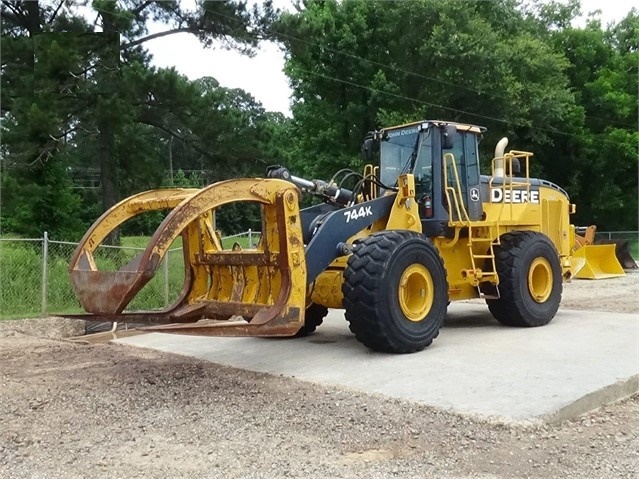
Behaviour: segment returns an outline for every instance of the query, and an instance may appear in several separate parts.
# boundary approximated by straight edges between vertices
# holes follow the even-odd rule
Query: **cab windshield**
[[[389,186],[395,185],[399,175],[408,171],[412,155],[419,153],[413,172],[418,192],[425,193],[430,189],[432,174],[432,151],[431,132],[430,128],[419,133],[417,125],[388,131],[380,144],[380,179],[383,184]],[[418,144],[418,134],[420,143]]]

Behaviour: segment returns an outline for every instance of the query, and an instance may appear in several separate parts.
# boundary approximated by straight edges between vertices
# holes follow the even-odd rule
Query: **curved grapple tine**
[[[193,322],[203,319],[225,319],[241,316],[250,321],[239,323],[201,323],[189,326],[181,324],[162,327],[168,332],[205,335],[293,335],[303,325],[306,294],[306,269],[299,211],[299,190],[289,182],[273,179],[240,179],[220,182],[198,190],[155,190],[128,198],[104,214],[89,230],[75,251],[70,266],[72,284],[83,308],[89,313],[84,319],[116,321],[144,321],[152,323]],[[93,259],[93,253],[106,236],[125,221],[141,212],[173,208],[158,228],[144,251],[118,271],[99,271]],[[173,305],[162,311],[124,312],[125,308],[156,272],[169,247],[178,236],[182,237],[185,266],[185,282],[180,295]],[[263,217],[262,239],[258,248],[249,250],[223,250],[212,227],[212,212],[220,206],[237,201],[255,202],[261,204]]]

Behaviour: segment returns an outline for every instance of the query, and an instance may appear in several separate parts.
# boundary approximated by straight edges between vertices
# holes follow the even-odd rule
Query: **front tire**
[[[448,296],[448,284],[442,259],[433,244],[421,234],[407,231],[384,231],[372,235],[357,244],[345,270],[342,290],[344,298],[345,315],[351,330],[359,341],[372,350],[395,353],[410,353],[423,350],[437,337],[446,315]]]
[[[561,267],[558,254],[552,242],[543,234],[530,231],[515,231],[501,236],[501,244],[495,247],[495,260],[499,281],[500,299],[487,299],[488,308],[494,317],[502,324],[521,327],[534,327],[546,325],[553,319],[560,305],[562,292],[562,284]]]

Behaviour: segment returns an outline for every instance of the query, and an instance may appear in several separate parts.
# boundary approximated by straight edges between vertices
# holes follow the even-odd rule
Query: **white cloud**
[[[636,2],[632,0],[581,0],[581,6],[583,21],[590,12],[600,10],[599,18],[600,18],[604,27],[614,21],[619,21],[625,17],[629,13],[632,8],[637,6]]]
[[[287,78],[283,72],[284,64],[283,54],[274,43],[264,43],[253,58],[217,47],[205,49],[192,34],[182,33],[159,38],[148,42],[146,46],[153,57],[153,64],[159,67],[172,67],[192,80],[205,76],[211,76],[217,79],[221,85],[230,88],[241,88],[251,93],[268,111],[280,111],[290,116],[290,91]]]
[[[255,56],[251,58],[231,50],[225,50],[216,42],[212,48],[205,49],[193,35],[184,33],[157,38],[144,44],[153,56],[153,65],[160,67],[172,67],[189,78],[194,79],[209,76],[216,78],[222,86],[230,88],[240,88],[252,94],[269,111],[278,111],[290,116],[290,90],[287,76],[283,73],[284,63],[284,55],[276,44],[269,42],[263,42]],[[292,0],[273,0],[273,6],[282,10],[292,10]],[[167,27],[159,24],[149,26],[150,33],[161,31]],[[196,6],[194,0],[185,0],[182,4],[183,8],[192,9]],[[253,0],[248,0],[249,7],[260,2]]]
[[[269,43],[263,44],[253,59],[232,51],[226,51],[217,46],[205,50],[194,36],[187,34],[177,34],[149,41],[146,45],[153,57],[153,63],[160,67],[174,67],[181,73],[192,79],[208,76],[216,78],[223,86],[231,88],[241,88],[249,92],[270,111],[279,111],[290,116],[290,90],[287,77],[283,74],[284,60],[283,54],[276,45]],[[600,18],[604,26],[613,21],[619,21],[628,13],[635,4],[632,0],[581,0],[584,17],[576,23],[580,25],[585,24],[585,17],[588,13],[597,9],[601,10]],[[275,0],[276,8],[291,10],[291,0]]]

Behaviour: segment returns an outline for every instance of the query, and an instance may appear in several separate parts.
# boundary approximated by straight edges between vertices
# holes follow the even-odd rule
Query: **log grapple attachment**
[[[302,230],[299,211],[299,189],[289,182],[277,179],[236,179],[216,183],[201,189],[170,189],[152,190],[129,197],[105,212],[89,229],[74,252],[70,264],[70,277],[76,295],[87,314],[80,316],[86,320],[146,323],[152,326],[147,329],[195,335],[272,336],[287,336],[296,334],[303,325],[306,300],[306,268]],[[97,268],[94,253],[108,235],[126,221],[141,213],[159,210],[171,210],[157,229],[143,252],[116,271],[102,271]],[[181,236],[185,270],[183,287],[176,301],[166,309],[157,311],[130,311],[126,309],[136,295],[154,276],[172,243]],[[243,250],[237,245],[230,250],[224,250],[214,227],[214,213],[216,208],[239,201],[259,204],[262,212],[262,236],[256,248]]]

